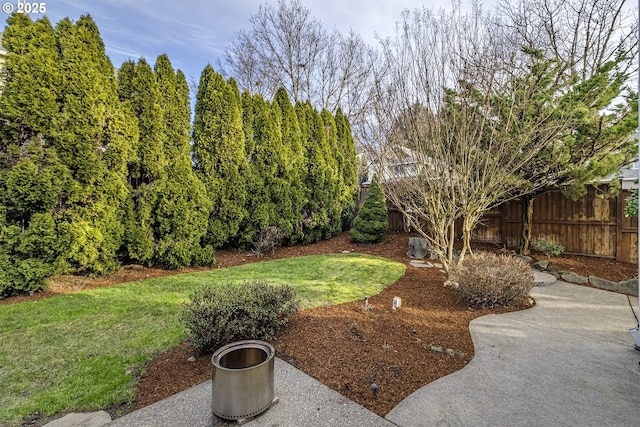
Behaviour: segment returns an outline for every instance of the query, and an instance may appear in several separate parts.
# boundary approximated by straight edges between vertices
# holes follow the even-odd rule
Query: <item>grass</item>
[[[295,287],[304,307],[343,303],[376,294],[404,274],[405,266],[386,259],[357,254],[311,256],[262,262],[203,272],[163,277],[104,288],[100,288],[24,303],[0,306],[0,426],[17,425],[30,414],[38,412],[45,416],[64,411],[90,411],[132,401],[138,378],[143,374],[144,364],[162,352],[178,344],[185,336],[185,331],[178,319],[181,305],[195,288],[205,284],[235,282],[262,278],[273,284],[289,284]]]

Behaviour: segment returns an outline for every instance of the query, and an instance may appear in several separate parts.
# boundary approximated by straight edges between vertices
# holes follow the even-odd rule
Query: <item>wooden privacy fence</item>
[[[537,198],[534,203],[531,245],[542,239],[565,246],[565,253],[616,259],[620,261],[634,263],[638,263],[638,217],[624,217],[625,199],[630,195],[629,191],[624,190],[619,192],[617,197],[611,198],[598,197],[598,191],[593,187],[589,187],[586,195],[575,201],[559,192],[546,194]],[[493,243],[509,248],[515,248],[519,245],[522,221],[521,205],[519,201],[510,201],[483,215],[479,226],[473,232],[472,241],[479,243]],[[406,231],[406,225],[401,213],[391,208],[389,212],[389,228],[394,231]]]

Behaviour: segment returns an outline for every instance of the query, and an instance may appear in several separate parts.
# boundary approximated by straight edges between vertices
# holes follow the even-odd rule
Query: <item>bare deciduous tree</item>
[[[265,2],[251,19],[252,26],[251,30],[237,32],[235,38],[226,51],[225,57],[229,67],[228,74],[236,79],[239,85],[268,99],[272,99],[279,87],[284,87],[293,102],[311,101],[316,108],[336,112],[339,107],[353,124],[363,116],[363,111],[368,104],[369,89],[372,84],[372,70],[376,55],[374,50],[365,44],[361,37],[352,31],[345,35],[337,31],[328,32],[318,20],[312,16],[310,11],[297,0],[279,0],[276,7]]]
[[[455,221],[461,219],[464,241],[460,262],[469,249],[470,237],[481,216],[498,201],[513,197],[513,190],[521,184],[518,172],[543,149],[552,144],[563,126],[558,117],[562,112],[546,94],[551,83],[550,63],[532,51],[522,56],[519,50],[507,45],[479,7],[464,15],[458,6],[453,11],[434,13],[425,9],[403,13],[395,38],[383,43],[386,75],[381,77],[375,104],[376,115],[369,129],[379,138],[370,148],[377,153],[380,176],[387,178],[386,193],[388,198],[404,212],[413,227],[431,242],[447,271],[454,261]],[[414,175],[397,179],[388,172],[387,164],[400,156],[408,146],[417,160],[418,169]],[[536,109],[540,114],[527,116],[531,109]],[[531,119],[524,123],[524,115]]]

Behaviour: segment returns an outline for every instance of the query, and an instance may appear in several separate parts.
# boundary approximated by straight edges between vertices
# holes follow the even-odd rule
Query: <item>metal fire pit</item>
[[[259,415],[278,401],[274,397],[274,362],[275,348],[268,343],[257,340],[246,340],[232,343],[222,347],[215,352],[212,357],[212,409],[214,414],[221,418],[229,420],[241,420]]]

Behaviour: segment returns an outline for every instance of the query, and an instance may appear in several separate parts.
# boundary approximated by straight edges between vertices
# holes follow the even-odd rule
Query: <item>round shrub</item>
[[[450,278],[445,285],[450,286],[457,290],[470,305],[477,307],[510,306],[526,301],[534,284],[534,280],[531,268],[526,262],[514,257],[489,253],[477,253],[465,258],[461,264],[452,267]]]
[[[190,301],[185,304],[180,317],[188,331],[188,339],[195,350],[201,354],[213,353],[217,349],[231,342],[248,339],[270,340],[276,332],[288,322],[290,316],[297,312],[300,303],[296,296],[295,289],[288,285],[270,285],[262,279],[241,284],[209,285],[196,289],[190,297]]]

